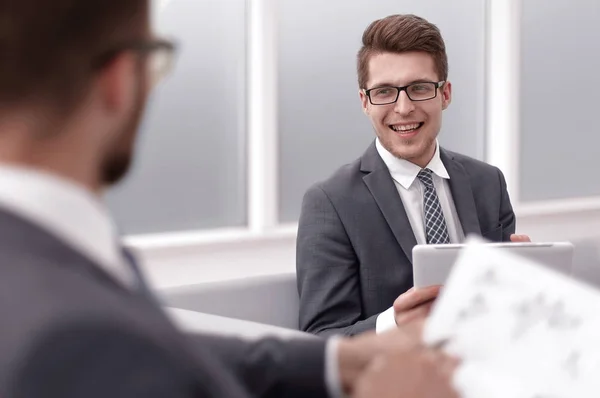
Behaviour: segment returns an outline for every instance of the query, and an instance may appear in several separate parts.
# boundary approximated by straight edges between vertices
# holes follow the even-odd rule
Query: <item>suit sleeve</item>
[[[319,186],[314,186],[306,192],[303,200],[298,229],[296,259],[297,280],[300,301],[299,316],[299,325],[301,330],[324,336],[340,334],[349,336],[376,329],[377,314],[363,320],[358,260],[350,240],[334,206],[325,192]]]
[[[511,203],[507,189],[507,185],[503,174],[498,168],[499,182],[500,180],[501,198],[499,220],[502,227],[502,234],[503,232],[502,240],[507,242],[510,241],[510,235],[515,233],[516,229],[516,219]]]
[[[180,398],[229,396],[234,397],[247,397],[247,392],[235,380],[231,374],[223,373],[224,368],[218,368],[218,360],[204,362],[214,368],[199,367],[149,340],[143,335],[111,325],[94,323],[82,325],[68,325],[39,335],[18,363],[6,396],[17,398],[59,397],[64,398],[137,398]]]
[[[275,338],[266,338],[255,340],[247,340],[204,334],[193,334],[188,336],[192,343],[192,347],[202,351],[207,346],[210,353],[219,359],[227,369],[231,369],[236,379],[240,380],[253,397],[272,398],[279,398],[328,397],[325,366],[326,344],[325,339],[315,338],[282,340]]]

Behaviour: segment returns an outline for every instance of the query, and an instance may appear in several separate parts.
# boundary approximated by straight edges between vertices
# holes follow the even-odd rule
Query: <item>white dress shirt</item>
[[[427,244],[423,201],[424,187],[417,175],[421,171],[421,167],[406,160],[397,158],[383,147],[377,138],[376,143],[376,149],[389,170],[402,202],[415,237],[418,244]],[[448,181],[450,177],[440,157],[439,145],[436,141],[436,150],[432,158],[426,167],[432,171],[432,177],[434,185],[446,223],[451,244],[464,242],[464,234],[451,193]],[[376,332],[379,333],[396,327],[393,306],[378,316],[376,322]]]
[[[12,212],[47,230],[80,253],[87,256],[96,264],[112,275],[126,287],[132,289],[135,285],[135,275],[122,256],[117,229],[106,207],[97,196],[80,185],[52,174],[32,169],[4,165],[0,165],[0,207]],[[337,338],[328,340],[325,354],[326,368],[325,380],[331,396],[335,398],[342,396],[339,374],[337,350],[338,346]]]
[[[0,165],[0,206],[42,227],[103,268],[127,287],[132,286],[134,276],[131,270],[125,264],[118,244],[119,240],[116,228],[107,209],[97,196],[85,188],[68,180],[49,173],[31,169]]]

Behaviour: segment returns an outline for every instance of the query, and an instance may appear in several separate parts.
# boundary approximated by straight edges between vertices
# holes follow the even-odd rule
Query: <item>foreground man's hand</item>
[[[415,337],[413,333],[408,333],[399,329],[377,335],[373,332],[366,333],[350,338],[346,338],[340,339],[338,347],[338,356],[339,372],[342,388],[345,394],[352,394],[358,377],[364,372],[372,361],[377,357],[391,350],[401,355],[405,352],[408,353],[420,346],[419,339]]]
[[[432,306],[440,291],[441,286],[431,286],[427,287],[417,289],[412,288],[398,297],[393,304],[395,315],[396,324],[399,326],[404,326],[412,322],[424,319],[428,316]]]
[[[386,353],[374,359],[356,382],[352,398],[460,398],[452,386],[452,377],[458,361],[440,352],[422,347],[415,347],[411,350],[390,350]]]

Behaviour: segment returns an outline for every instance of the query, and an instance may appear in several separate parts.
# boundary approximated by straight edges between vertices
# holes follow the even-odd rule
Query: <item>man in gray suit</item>
[[[437,141],[443,112],[451,103],[451,84],[448,80],[448,64],[444,42],[437,27],[422,18],[412,15],[393,15],[374,22],[363,33],[363,45],[358,54],[358,72],[359,94],[364,112],[369,118],[378,137],[360,158],[341,168],[325,181],[313,185],[305,194],[299,223],[297,243],[297,269],[300,300],[300,328],[321,335],[343,334],[353,335],[369,330],[381,331],[401,325],[426,315],[439,290],[438,286],[412,290],[412,249],[417,244],[461,243],[467,234],[476,234],[493,241],[528,241],[528,236],[515,236],[515,218],[501,170],[479,161],[441,148]]]
[[[252,343],[206,335],[186,336],[176,330],[150,296],[134,258],[120,247],[113,223],[100,198],[103,188],[124,177],[131,159],[138,124],[150,89],[166,71],[174,49],[173,43],[153,37],[148,24],[148,0],[22,0],[0,2],[0,221],[0,320],[0,396],[5,397],[311,397],[334,396],[342,392],[353,393],[356,380],[363,379],[363,391],[370,392],[370,376],[358,378],[375,356],[389,352],[405,364],[424,363],[429,371],[406,382],[410,389],[426,392],[431,384],[442,387],[445,398],[454,396],[449,381],[450,372],[438,364],[452,361],[438,352],[432,362],[432,350],[422,347],[405,333],[350,339],[312,339],[284,342],[269,338]]]

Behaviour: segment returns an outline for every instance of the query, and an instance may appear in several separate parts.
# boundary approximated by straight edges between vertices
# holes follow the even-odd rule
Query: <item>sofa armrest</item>
[[[285,339],[292,338],[316,338],[316,336],[296,330],[288,329],[256,322],[242,320],[176,308],[166,307],[164,309],[167,315],[182,331],[190,333],[197,332],[203,332],[221,335],[251,339],[256,339],[267,336],[273,336]]]

